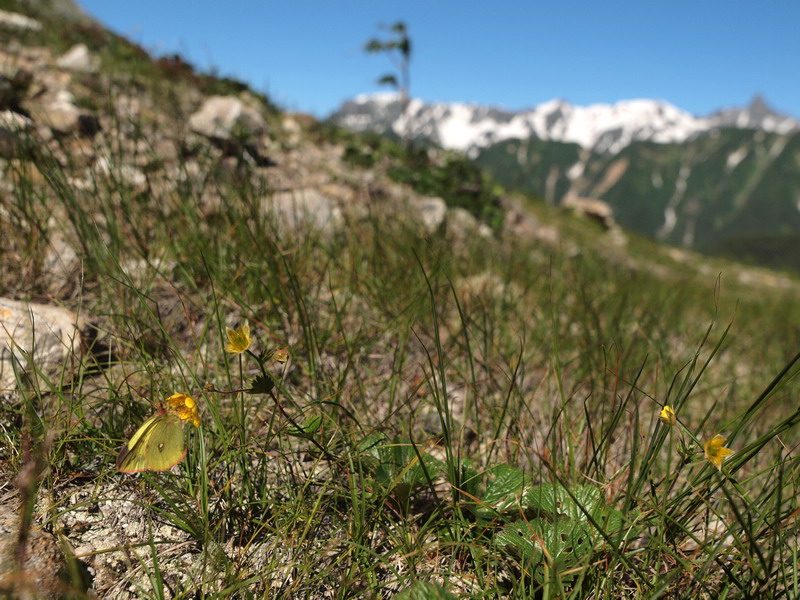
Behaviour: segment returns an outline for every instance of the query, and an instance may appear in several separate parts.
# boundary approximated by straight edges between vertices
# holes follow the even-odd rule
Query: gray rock
[[[78,107],[74,104],[74,98],[68,90],[59,90],[49,102],[40,107],[38,111],[38,120],[42,121],[53,130],[63,134],[67,134],[76,132],[91,136],[99,130],[99,124],[96,117],[86,110]]]
[[[91,54],[87,46],[81,43],[74,46],[57,60],[57,66],[64,69],[76,72],[87,73],[96,73],[99,67],[99,60],[95,56]]]
[[[89,323],[71,311],[61,307],[0,298],[0,389],[14,389],[18,383],[15,368],[21,377],[34,376],[37,371],[50,378],[59,378],[64,371],[69,372],[72,365],[80,360],[84,350],[82,343],[81,332]]]
[[[548,225],[544,225],[527,210],[520,205],[516,200],[507,197],[502,199],[502,207],[505,214],[501,230],[501,237],[506,238],[525,240],[537,240],[549,246],[557,246],[561,239],[558,229]]]
[[[34,31],[38,31],[42,30],[42,26],[40,22],[36,20],[21,14],[4,10],[0,10],[0,27],[5,27],[15,29]]]
[[[606,202],[593,198],[580,197],[572,195],[567,195],[562,202],[563,207],[571,209],[576,213],[584,217],[597,222],[606,230],[612,230],[616,225],[613,215],[613,210]]]
[[[491,228],[483,222],[479,222],[470,212],[463,208],[459,207],[448,210],[446,221],[448,233],[456,239],[462,241],[475,236],[485,239],[491,238],[493,235]]]
[[[64,570],[65,562],[57,540],[53,535],[35,526],[28,531],[25,547],[25,559],[18,569],[18,546],[20,519],[19,502],[15,494],[5,497],[0,505],[0,585],[6,594],[11,592],[10,597],[21,599],[53,599],[61,597],[59,590],[63,589],[65,583],[58,576]]]
[[[141,170],[131,165],[127,164],[116,165],[111,163],[105,156],[101,156],[95,162],[94,167],[95,171],[101,174],[108,179],[116,183],[121,184],[138,191],[142,191],[146,188],[147,182],[147,177]]]
[[[31,129],[33,124],[31,120],[21,114],[11,111],[0,111],[0,157],[8,159],[21,156],[24,138]]]
[[[436,197],[418,197],[411,199],[410,203],[411,217],[420,224],[422,225],[426,232],[430,234],[434,233],[441,227],[445,220],[447,213],[447,207],[445,202],[442,198]]]
[[[199,110],[191,115],[189,119],[189,125],[192,130],[207,137],[228,140],[240,135],[251,136],[258,135],[264,132],[266,128],[264,120],[260,113],[254,108],[246,104],[238,98],[231,96],[212,96],[205,101]]]
[[[96,24],[98,23],[88,16],[77,2],[73,0],[16,0],[18,5],[25,8],[29,8],[40,11],[45,8],[50,18],[56,18],[63,23]]]
[[[343,216],[341,210],[330,197],[313,188],[278,192],[263,200],[262,205],[263,209],[274,216],[280,228],[295,231],[305,226],[310,226],[325,234],[331,234],[343,224]]]
[[[42,263],[42,277],[46,288],[50,295],[56,298],[65,298],[71,296],[80,287],[81,262],[74,248],[61,233],[54,229],[50,233],[49,243]],[[55,225],[56,218],[51,218],[50,223]]]

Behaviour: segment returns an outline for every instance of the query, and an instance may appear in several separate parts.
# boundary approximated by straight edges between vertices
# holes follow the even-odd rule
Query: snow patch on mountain
[[[616,153],[634,141],[648,140],[657,143],[680,143],[699,133],[720,127],[754,128],[783,133],[800,128],[798,121],[773,112],[759,96],[746,109],[728,109],[707,117],[696,117],[664,101],[644,99],[625,100],[610,104],[595,104],[587,106],[576,106],[562,100],[551,100],[529,110],[514,112],[467,103],[425,103],[417,99],[410,100],[404,112],[400,96],[394,93],[360,95],[345,104],[330,119],[347,128],[357,130],[394,131],[398,136],[425,137],[444,147],[469,153],[507,139],[524,139],[532,137],[544,140],[575,143],[584,148],[603,152]]]

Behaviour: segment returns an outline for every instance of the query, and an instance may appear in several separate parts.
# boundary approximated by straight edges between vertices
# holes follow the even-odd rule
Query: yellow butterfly
[[[162,471],[169,469],[184,459],[186,452],[183,430],[184,422],[192,422],[196,428],[200,424],[196,403],[189,395],[177,393],[168,398],[165,406],[159,407],[158,411],[141,425],[122,449],[117,457],[116,466],[120,472],[130,473],[148,470]]]

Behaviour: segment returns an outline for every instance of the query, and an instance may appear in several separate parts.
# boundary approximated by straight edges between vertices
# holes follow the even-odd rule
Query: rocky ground
[[[17,402],[16,386],[43,378],[55,382],[76,371],[89,352],[96,357],[108,351],[108,332],[102,318],[86,313],[85,256],[80,230],[71,224],[59,195],[79,204],[102,195],[112,200],[121,194],[169,211],[180,188],[196,188],[196,209],[202,227],[208,227],[225,202],[214,181],[242,179],[258,210],[287,231],[317,230],[324,239],[366,218],[402,219],[424,236],[445,231],[455,243],[477,237],[492,239],[495,233],[462,208],[449,208],[442,198],[418,195],[375,169],[358,169],[342,159],[346,148],[323,137],[314,118],[279,112],[261,97],[243,89],[234,94],[204,94],[179,60],[158,62],[160,71],[137,74],[135,65],[114,63],[114,57],[78,42],[61,52],[35,37],[47,26],[28,16],[0,11],[0,224],[2,247],[0,267],[0,393],[7,406]],[[30,597],[57,593],[65,555],[81,557],[77,568],[85,569],[99,597],[140,597],[149,586],[147,571],[127,549],[147,537],[140,489],[122,501],[116,481],[100,489],[66,483],[56,486],[61,497],[26,497],[27,485],[44,466],[31,465],[31,471],[15,475],[3,466],[0,545],[2,584]],[[181,530],[165,525],[155,535],[164,541],[159,551],[170,568],[165,580],[191,578],[198,553]],[[550,245],[559,242],[556,229],[541,224],[510,199],[505,201],[507,235],[538,237]],[[54,528],[33,528],[24,544],[19,538],[20,507],[35,501],[42,513],[63,512]],[[183,300],[163,285],[164,296],[155,300],[161,319],[183,329]],[[148,276],[148,265],[120,255],[120,267],[134,283]],[[39,226],[34,236],[20,215],[35,204],[51,206],[50,213],[36,215]],[[15,582],[12,564],[21,547],[28,548],[22,579]],[[26,449],[4,448],[0,453],[5,466]],[[234,546],[215,550],[234,559],[239,550]],[[272,555],[281,550],[265,546],[264,552]],[[171,69],[181,75],[170,80]]]

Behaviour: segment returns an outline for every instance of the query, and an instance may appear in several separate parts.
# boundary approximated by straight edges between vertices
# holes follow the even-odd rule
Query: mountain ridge
[[[390,94],[378,97],[360,96],[331,120],[352,129],[368,129],[400,136],[407,129],[415,141],[425,139],[451,150],[464,152],[508,190],[522,191],[557,206],[570,197],[591,198],[605,201],[622,227],[659,241],[777,267],[800,268],[792,248],[800,239],[800,124],[794,118],[775,112],[762,97],[756,96],[746,108],[724,108],[706,117],[695,117],[663,101],[622,101],[612,105],[573,106],[562,100],[549,101],[533,109],[516,113],[474,105],[426,105],[413,100],[404,120],[401,109]]]
[[[658,143],[681,143],[700,133],[725,127],[758,129],[782,134],[800,130],[800,121],[773,110],[762,96],[756,95],[747,107],[721,109],[706,117],[695,116],[666,101],[647,99],[621,100],[613,104],[574,105],[564,100],[553,99],[527,110],[513,111],[477,104],[454,102],[427,103],[413,98],[404,114],[399,96],[393,93],[361,94],[342,104],[340,108],[329,116],[329,120],[346,128],[360,131],[369,130],[401,136],[407,131],[412,138],[428,140],[445,148],[465,152],[474,158],[479,150],[505,140],[534,138],[547,141],[576,143],[585,149],[606,153],[617,153],[634,141],[652,141]]]

